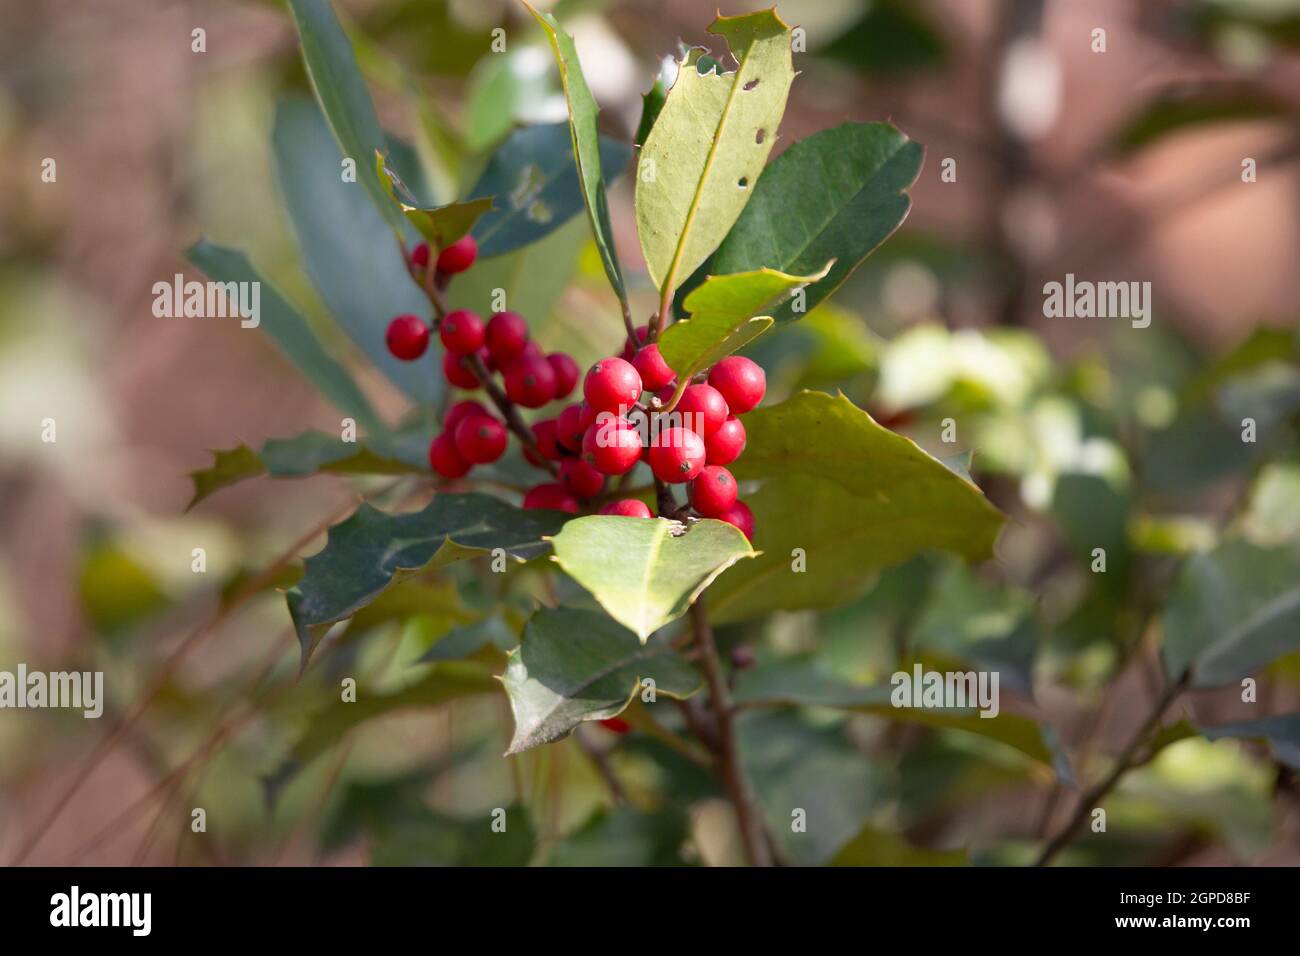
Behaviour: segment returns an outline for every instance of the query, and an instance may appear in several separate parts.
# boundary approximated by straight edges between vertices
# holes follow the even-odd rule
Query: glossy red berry
[[[442,361],[444,375],[451,384],[459,388],[470,390],[480,387],[480,382],[476,374],[467,364],[467,357],[455,355],[451,352],[445,352]]]
[[[680,424],[697,432],[703,437],[711,436],[728,419],[730,412],[727,401],[718,390],[707,384],[697,384],[686,387],[674,411],[681,415]]]
[[[597,412],[605,411],[617,413],[624,413],[638,402],[642,389],[641,377],[631,363],[616,357],[601,360],[592,366],[585,377],[583,389],[586,403]]]
[[[632,364],[641,377],[643,388],[649,391],[656,391],[665,387],[675,380],[676,374],[663,358],[657,345],[653,344],[642,347],[635,355]]]
[[[466,235],[440,251],[437,261],[437,270],[447,275],[453,275],[464,271],[471,267],[477,258],[477,244],[472,236]]]
[[[421,241],[414,249],[411,256],[413,264],[420,268],[426,268],[429,262],[430,254],[430,250],[427,243]]]
[[[432,440],[429,450],[429,461],[433,471],[446,478],[456,478],[464,476],[471,470],[471,464],[462,459],[456,449],[454,439],[452,434],[445,432]]]
[[[662,481],[672,483],[691,481],[698,476],[705,465],[706,453],[703,439],[693,431],[680,427],[673,427],[664,430],[657,435],[650,449],[648,460],[653,474]]]
[[[427,350],[430,329],[419,317],[412,314],[404,314],[396,317],[389,324],[386,335],[386,344],[391,354],[400,360],[411,361],[420,358]]]
[[[575,453],[581,451],[583,436],[587,429],[583,421],[583,408],[582,403],[572,403],[564,408],[557,419],[557,441],[561,448]]]
[[[456,427],[463,419],[472,415],[489,415],[486,409],[480,402],[473,400],[463,400],[452,404],[444,415],[443,422],[444,431],[453,434]]]
[[[566,487],[579,499],[588,499],[599,495],[604,488],[605,476],[583,458],[568,458],[561,464],[561,477]]]
[[[600,515],[610,515],[643,518],[650,518],[654,516],[646,503],[637,499],[621,499],[606,504],[600,511]]]
[[[732,414],[712,435],[705,438],[707,461],[708,465],[727,465],[736,460],[744,450],[746,443],[746,433],[743,423]]]
[[[578,513],[580,509],[579,503],[563,484],[557,483],[545,483],[536,486],[526,493],[523,500],[523,509],[544,509],[557,510],[573,513]]]
[[[458,424],[454,434],[456,451],[465,461],[475,464],[485,464],[497,460],[505,450],[508,442],[508,433],[502,423],[487,415],[468,416]]]
[[[556,419],[546,419],[533,423],[531,429],[542,457],[549,460],[560,460],[562,456],[557,442],[558,430],[558,424]]]
[[[604,719],[599,721],[600,725],[604,727],[612,732],[621,736],[629,733],[632,729],[631,725],[626,721],[618,717]]]
[[[749,507],[741,501],[737,500],[728,511],[718,517],[719,519],[735,526],[745,534],[746,538],[752,541],[754,530],[754,519],[753,514]]]
[[[714,366],[708,377],[708,383],[720,392],[733,414],[743,414],[755,408],[764,398],[766,386],[765,373],[761,366],[746,357],[733,355],[723,359]]]
[[[504,367],[511,360],[523,352],[529,340],[528,327],[523,317],[513,312],[498,312],[488,321],[486,331],[486,345],[492,357],[499,367]]]
[[[586,430],[582,443],[582,458],[592,464],[599,473],[607,475],[621,475],[631,470],[639,462],[642,448],[642,439],[636,428],[623,417],[609,414],[600,414],[593,425]]]
[[[647,338],[649,329],[649,325],[641,325],[636,328],[637,341],[634,343],[631,338],[625,339],[625,345],[621,357],[626,361],[632,361],[637,349]]]
[[[555,374],[556,385],[555,390],[555,399],[567,398],[573,391],[581,376],[581,371],[576,361],[566,353],[552,353],[546,357]]]
[[[524,355],[515,359],[507,365],[504,375],[504,384],[507,397],[516,404],[528,408],[539,408],[549,403],[554,398],[556,385],[554,369],[546,359],[541,357]]]
[[[706,518],[717,518],[729,511],[736,504],[737,494],[737,486],[733,476],[726,468],[715,465],[707,465],[691,483],[689,490],[689,498],[691,505],[697,513]]]
[[[447,351],[460,355],[468,355],[476,352],[485,344],[485,325],[476,313],[468,310],[454,310],[446,315],[441,321],[439,331],[440,338]]]

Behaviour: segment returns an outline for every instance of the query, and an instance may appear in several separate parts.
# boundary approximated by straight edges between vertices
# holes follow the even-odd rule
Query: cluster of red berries
[[[621,357],[602,358],[589,369],[582,381],[582,400],[567,405],[558,415],[531,424],[532,444],[524,453],[531,464],[558,475],[559,480],[539,484],[526,493],[522,506],[579,513],[585,504],[603,496],[607,477],[623,476],[643,461],[662,484],[686,484],[690,508],[701,517],[725,520],[752,539],[754,515],[738,497],[736,481],[727,467],[745,448],[746,432],[738,416],[760,404],[766,388],[764,370],[750,359],[731,355],[685,386],[672,409],[668,408],[678,389],[677,374],[664,360],[656,344],[646,342],[647,326],[637,329],[637,342],[628,341]],[[458,310],[444,314],[437,331],[446,350],[442,369],[451,385],[470,391],[484,386],[484,376],[499,372],[504,388],[488,390],[519,407],[536,409],[569,396],[578,384],[580,369],[572,357],[563,353],[546,354],[531,340],[525,319],[513,312],[498,312],[486,323],[472,311]],[[429,458],[433,470],[447,479],[465,476],[474,465],[497,461],[508,445],[508,426],[476,400],[453,403],[444,418],[443,430],[430,445]],[[417,316],[395,317],[388,330],[388,348],[398,358],[414,360],[426,351],[430,330]],[[436,266],[440,281],[471,266],[477,253],[472,238],[467,237],[441,251]],[[600,514],[653,518],[649,505],[634,497],[605,503]],[[428,268],[428,249],[417,247],[411,260]],[[655,395],[648,406],[642,403],[643,391]]]

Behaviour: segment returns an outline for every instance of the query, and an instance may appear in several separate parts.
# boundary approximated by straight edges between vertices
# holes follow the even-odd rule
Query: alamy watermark
[[[0,671],[0,709],[82,709],[84,718],[95,719],[102,715],[104,702],[103,687],[104,672],[53,672],[29,671],[26,665],[19,663],[16,672]]]
[[[176,273],[172,282],[160,281],[151,286],[154,299],[152,308],[153,316],[161,318],[219,318],[238,317],[242,328],[257,328],[260,324],[260,281],[225,282],[185,280],[182,274]]]
[[[1076,280],[1073,273],[1067,273],[1064,282],[1050,281],[1043,286],[1044,301],[1042,314],[1047,318],[1129,318],[1134,328],[1147,328],[1151,322],[1151,281],[1094,282],[1087,280]]]
[[[921,664],[917,663],[910,674],[905,671],[895,672],[891,677],[892,690],[890,696],[892,706],[899,708],[954,709],[978,708],[980,718],[994,718],[1000,713],[999,690],[999,673],[995,671],[941,672],[924,670]]]

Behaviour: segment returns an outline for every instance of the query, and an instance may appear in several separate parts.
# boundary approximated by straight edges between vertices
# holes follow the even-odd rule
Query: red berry
[[[445,274],[453,275],[464,271],[471,267],[477,258],[477,244],[472,236],[466,235],[440,251],[437,261],[437,270]]]
[[[689,490],[689,498],[691,505],[697,513],[706,518],[717,518],[729,511],[736,502],[737,490],[735,479],[727,469],[716,465],[707,465],[691,483]]]
[[[584,396],[587,403],[597,412],[605,411],[617,413],[625,412],[637,403],[642,390],[641,377],[631,363],[616,357],[602,360],[591,367],[584,381]]]
[[[556,419],[546,419],[534,423],[531,428],[539,450],[543,458],[558,461],[562,456],[557,442],[558,428]]]
[[[742,422],[733,415],[726,419],[713,434],[705,438],[708,465],[726,465],[736,460],[744,450],[746,443],[746,433]]]
[[[481,384],[475,373],[466,363],[467,356],[459,356],[451,352],[445,352],[442,360],[444,375],[452,385],[463,389],[470,390],[478,388]]]
[[[751,509],[741,501],[737,500],[728,511],[719,516],[719,520],[725,521],[742,531],[746,537],[752,541],[754,529],[754,518]]]
[[[644,389],[650,391],[657,391],[675,380],[676,375],[663,358],[657,345],[651,344],[643,347],[636,353],[632,361],[634,367],[640,375]]]
[[[523,500],[523,509],[544,509],[565,511],[571,513],[577,513],[580,509],[579,503],[561,483],[545,483],[536,486],[526,493]]]
[[[637,341],[634,343],[631,338],[625,339],[625,345],[621,357],[626,361],[632,361],[637,349],[647,338],[649,329],[649,325],[641,325],[636,328]]]
[[[442,343],[448,351],[460,355],[468,355],[476,352],[483,346],[485,338],[484,324],[477,314],[468,310],[456,310],[447,314],[441,322],[439,332]]]
[[[497,420],[487,415],[465,417],[457,426],[455,433],[455,444],[457,452],[465,461],[476,464],[485,464],[497,460],[505,450],[508,440],[508,434],[504,426]]]
[[[706,453],[703,439],[693,431],[679,427],[671,427],[659,433],[651,447],[648,460],[652,471],[662,482],[675,483],[690,481],[697,477],[705,465]]]
[[[730,413],[727,401],[718,390],[707,384],[694,384],[686,388],[674,411],[680,415],[682,425],[695,431],[703,437],[711,436],[726,421]]]
[[[632,728],[628,722],[618,717],[604,719],[599,721],[600,725],[618,735],[624,735],[630,732]]]
[[[529,332],[525,320],[516,313],[507,311],[495,314],[488,322],[486,330],[486,343],[491,356],[500,367],[504,367],[509,361],[522,353],[528,342]]]
[[[557,424],[557,441],[560,447],[571,452],[577,452],[581,450],[582,440],[586,428],[582,422],[582,403],[572,403],[564,408],[556,420]]]
[[[480,402],[473,400],[462,400],[452,405],[445,414],[443,420],[444,432],[454,433],[455,428],[464,418],[474,415],[489,415],[486,409]]]
[[[744,414],[758,405],[764,397],[766,385],[765,373],[761,366],[746,357],[733,355],[722,360],[714,366],[708,377],[708,383],[721,393],[733,414]]]
[[[421,241],[414,249],[412,253],[412,260],[413,264],[421,268],[426,268],[428,264],[430,255],[429,245]]]
[[[420,358],[426,351],[429,339],[429,328],[419,317],[412,314],[404,314],[396,317],[389,324],[386,335],[386,344],[391,354],[404,361],[410,361]]]
[[[600,494],[604,487],[605,476],[588,462],[578,458],[565,459],[561,467],[561,476],[566,487],[579,499],[588,499]]]
[[[582,457],[604,475],[621,475],[631,470],[640,460],[642,442],[640,434],[635,427],[624,418],[610,414],[603,414],[598,416],[595,424],[586,430],[582,443]]]
[[[567,398],[573,391],[581,375],[581,371],[575,360],[566,353],[552,353],[546,357],[555,374],[556,383],[555,394],[556,399]]]
[[[461,477],[468,473],[472,466],[461,457],[456,449],[453,435],[445,431],[432,440],[429,450],[429,458],[430,464],[434,471],[446,478],[456,478]]]
[[[600,510],[600,515],[611,515],[642,518],[650,518],[654,516],[646,503],[637,499],[621,499],[609,503]]]
[[[525,355],[515,359],[505,368],[504,383],[507,396],[512,402],[527,408],[540,408],[551,401],[555,393],[555,374],[550,364],[545,358]]]

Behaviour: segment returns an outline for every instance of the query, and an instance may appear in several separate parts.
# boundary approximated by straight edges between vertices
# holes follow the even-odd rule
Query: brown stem
[[[578,727],[574,737],[603,780],[615,804],[626,804],[628,800],[627,794],[610,763],[607,750],[596,743],[585,733],[586,728]]]
[[[717,731],[717,749],[723,781],[734,808],[746,856],[750,866],[772,866],[774,862],[765,827],[750,783],[742,765],[735,737],[732,704],[702,596],[692,605],[690,613],[696,644],[700,651],[700,661],[709,690]]]
[[[1035,861],[1034,866],[1045,866],[1071,842],[1077,829],[1094,807],[1109,794],[1127,772],[1135,766],[1139,750],[1159,723],[1166,709],[1188,686],[1191,674],[1188,670],[1179,680],[1169,683],[1154,705],[1147,717],[1117,757],[1114,767],[1108,775],[1081,796],[1071,817],[1042,851]]]
[[[668,485],[656,477],[654,481],[656,496],[656,504],[658,515],[662,517],[669,517],[675,513],[678,507],[675,497]]]

